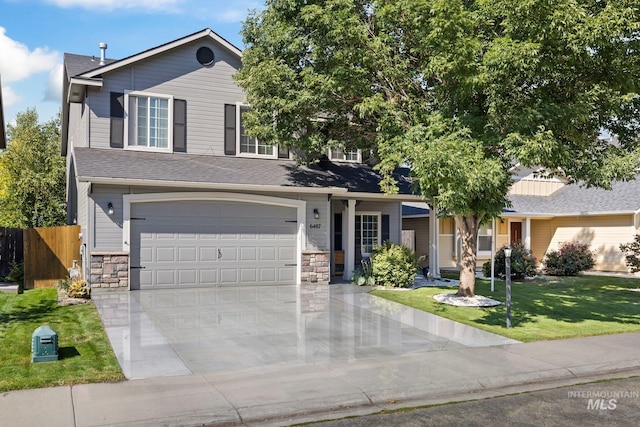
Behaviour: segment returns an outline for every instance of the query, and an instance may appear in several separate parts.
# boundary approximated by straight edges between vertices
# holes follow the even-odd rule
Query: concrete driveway
[[[364,361],[372,362],[429,352],[518,343],[512,340],[370,295],[361,288],[347,284],[336,285],[268,286],[250,286],[132,291],[97,291],[92,295],[112,345],[127,379],[135,379],[194,374],[230,373],[284,366],[327,366]]]

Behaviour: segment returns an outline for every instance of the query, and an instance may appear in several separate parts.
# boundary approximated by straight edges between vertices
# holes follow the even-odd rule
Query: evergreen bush
[[[558,276],[575,276],[582,271],[589,270],[595,266],[595,258],[588,244],[573,242],[562,244],[558,251],[554,250],[547,252],[543,262],[544,266],[544,272],[549,275]]]
[[[391,287],[410,287],[414,282],[417,271],[417,267],[415,255],[409,248],[386,241],[386,242],[375,248],[371,257],[372,273],[376,284]]]

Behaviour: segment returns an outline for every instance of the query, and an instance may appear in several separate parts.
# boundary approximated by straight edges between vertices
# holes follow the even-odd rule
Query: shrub
[[[536,259],[530,250],[526,249],[522,243],[518,243],[512,247],[511,260],[511,277],[516,280],[522,280],[526,277],[534,276],[537,272],[536,267]],[[496,276],[502,278],[506,278],[506,263],[504,251],[506,247],[502,247],[497,252],[494,259],[495,263],[494,267]],[[483,272],[484,276],[489,277],[491,276],[491,263],[490,261],[483,264]]]
[[[18,293],[21,294],[24,292],[24,264],[13,261],[10,265],[9,273],[6,277],[7,281],[18,284]]]
[[[69,298],[75,298],[90,299],[90,287],[85,279],[77,278],[71,278],[68,277],[64,280],[60,280],[56,283],[58,288],[64,291]]]
[[[417,266],[414,253],[409,248],[386,241],[386,242],[375,248],[371,257],[372,271],[376,284],[393,287],[408,287],[412,285],[415,279]]]
[[[547,253],[544,260],[544,272],[549,275],[560,276],[574,276],[583,271],[591,269],[595,266],[595,259],[593,254],[589,248],[589,245],[581,243],[563,243],[558,251],[553,250]]]
[[[367,259],[363,259],[361,262],[361,268],[356,270],[352,279],[352,283],[361,286],[375,286],[375,280],[372,274],[372,268],[371,261]]]
[[[619,245],[619,249],[625,256],[625,261],[627,266],[631,272],[636,272],[640,271],[640,234],[636,234],[633,242],[628,243]]]

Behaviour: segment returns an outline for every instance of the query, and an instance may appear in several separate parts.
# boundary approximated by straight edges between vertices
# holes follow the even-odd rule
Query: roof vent
[[[105,55],[107,47],[107,44],[103,42],[102,42],[98,45],[101,51],[100,57],[100,61],[99,65],[101,66],[105,65]]]

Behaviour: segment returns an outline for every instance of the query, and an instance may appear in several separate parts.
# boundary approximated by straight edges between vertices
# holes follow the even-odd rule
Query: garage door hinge
[[[130,269],[144,269],[147,267],[141,266],[131,266]]]
[[[295,220],[285,220],[286,223],[296,223],[299,221]]]
[[[291,264],[286,264],[283,266],[288,267],[295,267],[298,265],[295,263]]]
[[[146,218],[138,217],[134,217],[130,218],[130,220],[146,220]]]

